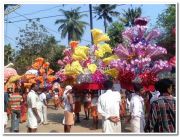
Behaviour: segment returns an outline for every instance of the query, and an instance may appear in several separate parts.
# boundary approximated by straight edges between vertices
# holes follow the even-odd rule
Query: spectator
[[[158,99],[152,102],[151,107],[151,108],[148,120],[147,125],[145,129],[146,132],[175,132],[176,116],[176,103],[174,97],[171,96],[172,92],[172,84],[173,84],[171,80],[167,79],[163,79],[158,82],[158,87],[157,87],[160,93],[160,95]]]
[[[19,132],[19,127],[21,112],[21,104],[23,100],[23,99],[19,92],[17,91],[19,91],[18,88],[15,88],[14,93],[11,94],[9,100],[11,111],[12,112],[11,117],[11,131],[14,132]]]
[[[102,116],[103,133],[104,132],[106,133],[121,132],[120,112],[121,96],[119,92],[113,92],[112,90],[113,86],[113,82],[109,80],[108,80],[104,82],[104,87],[106,91],[104,94],[100,95],[99,99],[98,100],[98,111]]]
[[[142,85],[138,83],[135,83],[133,84],[134,88],[134,92],[135,92],[132,96],[130,103],[130,116],[128,120],[128,122],[130,122],[132,130],[132,132],[138,133],[143,132],[144,132],[145,121],[144,102],[143,98],[141,96],[144,92],[143,86]]]
[[[32,84],[31,87],[30,93],[29,91],[27,98],[28,110],[28,121],[27,119],[28,125],[28,132],[37,132],[38,124],[39,122],[40,124],[41,120],[37,110],[37,106],[39,98],[37,94],[38,88],[36,84]]]

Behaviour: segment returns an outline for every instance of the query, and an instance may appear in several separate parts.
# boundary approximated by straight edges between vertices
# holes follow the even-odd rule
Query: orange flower
[[[36,63],[32,64],[33,69],[34,69],[38,70],[40,67],[40,66],[39,62],[34,62]]]
[[[50,83],[54,81],[55,79],[56,81],[56,77],[51,75],[47,77],[47,81]]]
[[[31,84],[36,83],[35,79],[31,79],[30,78],[29,83],[33,83]]]
[[[49,67],[50,63],[49,62],[45,62],[43,65],[44,70],[45,69]]]
[[[38,57],[40,58],[36,58],[35,61],[36,62],[38,62],[40,66],[44,63],[44,58]]]
[[[41,75],[45,73],[45,69],[41,68],[39,71]]]
[[[30,88],[32,84],[33,83],[24,83],[24,87],[26,88]]]
[[[79,43],[78,41],[72,41],[69,43],[71,48],[73,49],[77,47]]]
[[[36,80],[41,82],[42,84],[43,82],[44,81],[42,76],[38,76],[37,78],[36,76]]]
[[[53,73],[54,71],[51,69],[49,69],[47,73],[49,75]]]
[[[25,78],[27,80],[37,77],[33,74],[26,74],[22,77]]]

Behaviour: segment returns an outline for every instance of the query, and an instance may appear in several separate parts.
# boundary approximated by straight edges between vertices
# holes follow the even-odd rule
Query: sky
[[[40,24],[44,25],[45,27],[48,31],[50,35],[55,36],[55,37],[59,44],[68,46],[68,42],[67,38],[63,39],[61,39],[60,32],[58,32],[58,29],[59,25],[55,25],[55,21],[58,19],[63,19],[64,17],[63,16],[51,17],[50,18],[49,16],[62,15],[62,13],[58,10],[60,9],[69,10],[73,9],[77,7],[81,7],[80,11],[87,13],[87,16],[82,18],[82,21],[85,21],[89,23],[89,5],[87,4],[63,4],[65,5],[59,4],[22,4],[16,11],[11,13],[6,16],[5,15],[5,20],[13,22],[13,21],[17,21],[18,22],[10,23],[5,23],[4,21],[4,30],[5,38],[4,43],[6,44],[10,43],[14,49],[15,48],[16,48],[17,43],[16,39],[19,35],[19,29],[25,28],[25,25],[29,22],[27,21],[20,21],[18,20],[22,20],[34,18],[40,17],[39,18],[48,16],[48,18],[40,19]],[[140,6],[142,9],[142,17],[148,17],[150,20],[147,26],[151,28],[156,27],[156,23],[158,15],[164,11],[167,7],[167,4],[141,4],[143,5],[135,4],[122,4],[117,7],[116,10],[117,11],[121,14],[123,10],[126,10],[131,7],[135,8]],[[85,31],[85,32],[80,43],[80,45],[86,45],[90,44],[91,39],[90,26],[86,26]],[[93,12],[93,28],[97,28],[103,30],[104,33],[104,31],[103,20],[97,20],[97,18],[95,18],[95,14]],[[113,21],[117,21],[119,19],[117,18],[113,18]]]

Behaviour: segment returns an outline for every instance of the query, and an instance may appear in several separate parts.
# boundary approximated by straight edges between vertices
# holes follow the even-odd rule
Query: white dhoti
[[[8,119],[7,112],[4,112],[4,125],[7,125],[8,121]]]
[[[28,108],[28,112],[27,115],[28,113],[27,126],[30,128],[37,128],[38,127],[38,123],[36,118],[32,110],[32,108]]]
[[[131,120],[131,124],[132,132],[137,133],[143,133],[144,132],[145,122],[144,118],[137,117],[133,117]]]
[[[102,121],[103,125],[103,132],[106,133],[121,133],[121,122],[119,121],[118,123],[114,123],[109,120],[105,120],[103,123]]]

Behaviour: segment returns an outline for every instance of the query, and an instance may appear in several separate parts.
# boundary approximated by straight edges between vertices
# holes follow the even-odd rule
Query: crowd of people
[[[130,124],[133,133],[154,132],[176,132],[176,100],[174,96],[174,90],[172,81],[168,79],[162,79],[155,83],[155,91],[153,92],[145,91],[143,87],[140,83],[133,83],[134,91],[129,91],[121,88],[117,81],[113,81],[109,80],[105,81],[103,87],[103,92],[100,90],[85,90],[83,91],[71,85],[68,85],[63,88],[54,88],[48,91],[45,87],[40,87],[36,84],[32,84],[30,88],[22,88],[20,83],[16,81],[15,88],[9,87],[6,88],[4,94],[4,126],[6,129],[8,119],[11,119],[11,132],[19,132],[19,124],[27,121],[27,132],[37,132],[38,126],[41,124],[48,124],[47,112],[49,100],[52,98],[54,99],[54,109],[58,110],[61,106],[64,110],[64,117],[62,122],[64,126],[64,132],[70,132],[73,125],[81,122],[80,115],[83,105],[85,115],[84,120],[89,120],[92,116],[93,121],[91,130],[95,130],[98,129],[99,121],[102,117],[102,132],[107,133],[121,133],[122,129],[121,125],[123,120],[125,120],[125,124]]]

